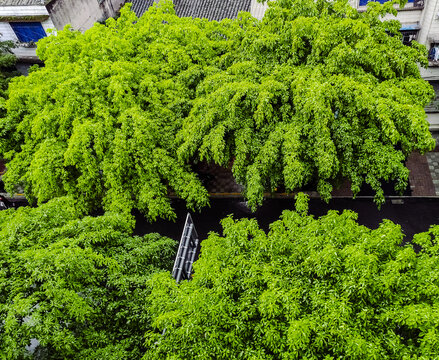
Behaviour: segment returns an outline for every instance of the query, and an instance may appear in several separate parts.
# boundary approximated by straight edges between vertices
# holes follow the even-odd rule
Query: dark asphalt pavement
[[[310,214],[317,216],[324,215],[330,209],[341,211],[348,209],[358,212],[358,223],[375,229],[383,219],[388,219],[401,226],[405,235],[405,241],[410,241],[414,234],[428,230],[431,224],[439,224],[439,198],[412,198],[402,198],[403,203],[393,203],[388,199],[379,211],[372,199],[366,198],[354,199],[333,199],[327,204],[319,199],[311,199],[309,204]],[[224,198],[218,198],[210,200],[210,208],[205,208],[200,213],[191,212],[197,231],[201,240],[205,239],[210,231],[221,232],[220,220],[231,214],[236,218],[249,217],[256,218],[259,224],[264,230],[268,230],[269,224],[278,219],[284,209],[294,209],[294,199],[266,199],[263,205],[254,214],[248,209],[242,199]],[[173,205],[177,215],[176,222],[161,220],[151,224],[137,212],[136,216],[136,234],[141,235],[151,232],[157,232],[176,240],[180,239],[186,216],[187,210],[182,200],[173,200]]]

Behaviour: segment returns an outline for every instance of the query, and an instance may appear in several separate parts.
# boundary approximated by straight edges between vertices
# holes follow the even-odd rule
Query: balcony
[[[10,51],[17,57],[18,61],[22,62],[33,63],[41,63],[41,61],[36,54],[36,47],[27,47],[19,46],[19,47],[11,49]]]

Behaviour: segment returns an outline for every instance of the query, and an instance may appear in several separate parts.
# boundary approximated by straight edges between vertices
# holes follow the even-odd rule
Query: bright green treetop
[[[45,66],[14,82],[10,89],[11,96],[8,105],[8,115],[1,123],[3,138],[0,145],[1,151],[9,160],[5,183],[11,191],[15,185],[22,185],[29,200],[37,199],[40,203],[57,196],[71,194],[79,199],[79,204],[91,208],[104,204],[105,208],[114,210],[139,208],[151,218],[174,216],[167,196],[170,190],[185,199],[192,208],[207,205],[207,192],[189,166],[176,159],[175,135],[181,126],[181,121],[189,112],[197,83],[225,45],[218,24],[200,21],[182,20],[174,15],[172,7],[168,3],[159,8],[153,8],[140,20],[126,7],[117,21],[111,19],[104,25],[97,24],[83,34],[68,29],[39,41],[37,51]],[[229,27],[239,27],[232,22]]]
[[[185,359],[268,359],[272,360],[301,359],[434,359],[439,357],[439,278],[437,270],[439,265],[438,227],[432,228],[430,232],[416,235],[414,241],[424,248],[417,254],[411,245],[400,246],[403,236],[400,227],[387,220],[374,230],[358,225],[355,212],[346,211],[341,214],[332,211],[318,219],[308,215],[303,198],[297,212],[285,211],[279,220],[271,224],[268,235],[259,228],[256,221],[247,219],[235,221],[231,218],[223,219],[223,235],[212,233],[202,244],[200,259],[194,264],[194,279],[176,284],[169,274],[156,274],[149,282],[152,287],[149,310],[156,330],[147,334],[148,349],[144,360]]]
[[[195,262],[193,280],[176,283],[169,273],[175,254],[175,242],[152,233],[140,238],[131,236],[133,222],[122,214],[108,213],[98,217],[83,217],[72,198],[65,197],[52,200],[36,208],[0,211],[0,359],[22,359],[32,338],[40,342],[33,358],[52,359],[188,359],[339,359],[436,359],[439,355],[439,277],[437,271],[439,264],[439,227],[432,227],[429,232],[415,235],[414,242],[423,248],[417,254],[411,245],[401,246],[403,236],[399,226],[385,220],[375,231],[357,224],[355,212],[345,211],[341,215],[333,211],[318,219],[307,215],[307,200],[302,195],[296,203],[296,211],[285,211],[280,220],[271,224],[268,234],[260,229],[255,220],[223,219],[223,236],[213,233],[202,242],[201,257]]]
[[[376,191],[378,203],[383,200],[381,181],[396,180],[398,191],[407,187],[408,171],[402,162],[412,150],[427,151],[434,145],[423,108],[432,97],[433,90],[420,76],[417,64],[426,65],[426,48],[414,42],[410,48],[401,44],[397,21],[380,22],[380,15],[393,10],[392,4],[369,4],[367,12],[359,13],[345,1],[281,0],[272,4],[261,22],[241,12],[237,20],[211,21],[177,17],[169,0],[155,5],[139,19],[125,6],[118,20],[109,19],[105,25],[97,24],[83,34],[67,29],[38,42],[38,53],[46,66],[11,84],[7,117],[0,121],[0,153],[9,159],[5,183],[11,192],[17,184],[23,186],[29,199],[41,202],[67,193],[75,196],[83,207],[119,210],[142,209],[150,218],[174,216],[168,197],[171,192],[186,200],[190,207],[198,208],[208,204],[207,193],[191,167],[194,161],[203,160],[231,167],[236,180],[244,186],[244,193],[253,208],[262,202],[264,192],[280,187],[292,192],[305,186],[315,186],[323,198],[328,199],[334,184],[345,178],[351,181],[354,195],[365,182]]]
[[[107,214],[97,217],[83,217],[72,198],[57,198],[37,208],[21,208],[0,211],[0,359],[21,359],[30,354],[25,350],[33,338],[40,342],[34,354],[35,359],[99,359],[130,360],[141,358],[145,351],[144,332],[150,328],[150,321],[145,306],[145,299],[149,292],[146,281],[155,271],[171,270],[175,252],[175,241],[152,233],[142,237],[132,236],[133,221],[119,214]]]
[[[381,181],[397,180],[397,190],[405,189],[409,173],[403,162],[412,150],[424,151],[432,148],[434,142],[430,136],[423,107],[429,102],[433,93],[429,84],[421,79],[417,64],[427,65],[425,47],[415,42],[409,47],[402,45],[399,33],[400,24],[396,21],[380,21],[378,17],[388,11],[394,11],[392,3],[380,4],[370,3],[366,12],[360,13],[349,6],[346,1],[285,0],[272,3],[261,23],[243,15],[243,36],[232,63],[221,72],[208,76],[198,87],[197,98],[179,136],[183,145],[178,149],[181,158],[195,156],[224,165],[233,160],[233,172],[237,180],[245,186],[245,192],[251,206],[262,203],[263,192],[284,186],[289,192],[309,184],[315,184],[321,196],[327,200],[337,179],[348,178],[356,195],[363,183],[369,184],[376,192],[376,201],[383,201]]]

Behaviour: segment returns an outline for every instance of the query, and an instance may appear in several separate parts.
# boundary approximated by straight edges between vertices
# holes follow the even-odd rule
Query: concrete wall
[[[11,40],[14,41],[18,41],[18,39],[15,34],[8,22],[0,22],[0,33],[1,35],[0,40],[3,41]]]
[[[427,68],[420,68],[420,73],[422,78],[428,81],[439,80],[439,67],[434,67],[430,66]]]
[[[30,16],[49,15],[46,8],[43,6],[0,6],[0,16],[8,16],[15,17],[26,16]]]
[[[439,43],[439,20],[437,19],[437,15],[439,11],[439,1],[435,0],[425,0],[424,11],[423,16],[421,20],[421,29],[419,33],[418,40],[419,42],[428,46],[429,47],[431,40],[437,39]]]
[[[264,15],[266,10],[268,7],[267,3],[259,3],[255,0],[252,0],[251,3],[251,7],[250,12],[252,16],[260,20],[262,19]]]
[[[46,20],[41,22],[42,26],[44,29],[47,35],[49,35],[48,30],[55,30],[55,26],[50,18]]]
[[[410,9],[399,11],[396,17],[392,15],[387,15],[382,19],[385,20],[396,19],[400,21],[402,25],[406,24],[410,24],[419,23],[421,19],[423,12],[422,7],[421,9],[417,8],[410,8]]]
[[[54,24],[57,29],[63,29],[65,25],[70,24],[75,30],[84,31],[92,27],[95,22],[102,21],[110,17],[115,16],[124,3],[124,0],[55,0],[47,4],[46,7],[52,19]]]
[[[430,125],[429,126],[430,131],[439,131],[439,113],[427,113],[427,121],[428,121]]]

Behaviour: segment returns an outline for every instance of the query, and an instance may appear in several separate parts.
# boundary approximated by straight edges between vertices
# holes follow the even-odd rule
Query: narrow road
[[[375,229],[383,219],[389,219],[401,226],[406,236],[404,241],[410,241],[415,233],[426,231],[433,224],[439,224],[439,198],[406,198],[393,204],[389,199],[379,211],[371,199],[332,199],[328,204],[318,199],[311,199],[309,204],[310,214],[317,216],[323,215],[330,209],[341,211],[347,208],[358,213],[358,223]],[[240,199],[211,199],[210,208],[203,209],[201,213],[191,212],[192,217],[201,240],[205,239],[210,231],[221,232],[220,220],[231,214],[236,218],[249,217],[256,218],[259,224],[264,230],[268,230],[269,224],[278,219],[284,209],[294,209],[294,201],[290,199],[266,199],[263,205],[253,214]],[[137,223],[135,232],[140,235],[151,232],[157,232],[179,241],[182,232],[187,211],[183,201],[179,200],[173,200],[173,205],[177,214],[176,222],[160,220],[152,224],[148,223],[142,215],[136,214]]]

